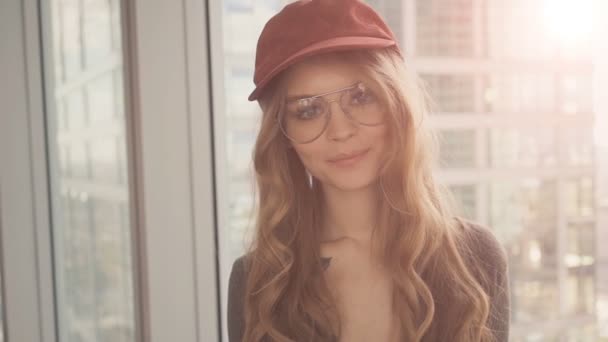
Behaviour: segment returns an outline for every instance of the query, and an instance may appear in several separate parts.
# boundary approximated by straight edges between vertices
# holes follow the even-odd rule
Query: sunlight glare
[[[592,3],[591,0],[545,0],[543,4],[543,23],[549,38],[557,42],[568,46],[573,45],[590,40],[592,31],[593,21]]]

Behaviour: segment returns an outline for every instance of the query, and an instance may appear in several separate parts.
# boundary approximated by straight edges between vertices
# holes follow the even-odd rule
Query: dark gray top
[[[491,281],[490,288],[486,288],[491,301],[489,321],[489,326],[494,333],[497,342],[508,342],[510,318],[510,303],[509,288],[508,267],[506,254],[503,248],[489,229],[469,221],[464,221],[467,227],[471,228],[470,243],[471,250],[476,254],[475,259],[486,273]],[[233,264],[229,280],[227,317],[229,338],[229,342],[241,342],[244,331],[244,314],[243,310],[246,275],[244,263],[244,256],[240,256]],[[329,258],[323,258],[324,266],[329,265]]]

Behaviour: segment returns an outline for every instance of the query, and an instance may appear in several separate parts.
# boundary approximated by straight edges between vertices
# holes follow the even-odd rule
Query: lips
[[[330,162],[336,163],[337,162],[342,162],[352,160],[366,153],[369,149],[365,149],[357,151],[350,153],[342,153],[328,160]]]

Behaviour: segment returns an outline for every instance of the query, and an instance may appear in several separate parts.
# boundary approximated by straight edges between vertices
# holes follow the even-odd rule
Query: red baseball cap
[[[360,0],[300,0],[286,6],[266,23],[258,40],[256,52],[254,79],[255,88],[248,98],[249,101],[257,100],[264,88],[271,80],[275,76],[290,66],[307,57],[327,52],[360,49],[394,47],[398,54],[402,55],[393,33],[377,12]]]

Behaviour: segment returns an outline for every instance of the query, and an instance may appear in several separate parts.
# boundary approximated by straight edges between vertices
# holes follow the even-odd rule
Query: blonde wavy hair
[[[390,119],[386,159],[380,169],[378,183],[383,195],[378,224],[373,233],[373,242],[382,245],[384,266],[391,272],[394,284],[393,307],[401,325],[403,339],[409,341],[493,341],[488,324],[490,304],[484,283],[486,279],[484,273],[469,261],[473,258],[461,220],[453,215],[453,200],[447,191],[436,183],[432,171],[437,162],[438,146],[436,137],[428,125],[428,98],[415,73],[407,68],[402,58],[391,48],[330,53],[322,56],[360,64],[362,72],[373,81]],[[285,103],[285,92],[281,75],[273,80],[259,101],[263,114],[260,130],[255,144],[253,160],[256,180],[257,215],[253,238],[246,257],[247,280],[244,306],[245,324],[243,340],[247,342],[267,341],[329,341],[340,335],[340,317],[327,285],[323,280],[320,250],[320,224],[323,211],[323,200],[318,182],[311,181],[303,164],[280,130],[276,120]]]

